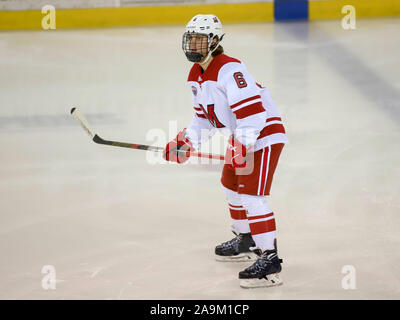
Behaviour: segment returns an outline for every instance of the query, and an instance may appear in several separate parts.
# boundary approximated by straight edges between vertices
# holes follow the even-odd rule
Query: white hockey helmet
[[[219,43],[222,39],[224,35],[222,29],[222,25],[219,19],[215,15],[209,14],[199,14],[195,16],[187,23],[183,37],[182,44],[182,48],[188,60],[192,62],[203,62],[208,60],[212,52],[217,48]],[[198,52],[193,52],[190,48],[190,38],[193,34],[197,34],[206,35],[208,39],[207,42],[207,54],[203,54]],[[213,43],[213,39],[217,37],[217,41]]]

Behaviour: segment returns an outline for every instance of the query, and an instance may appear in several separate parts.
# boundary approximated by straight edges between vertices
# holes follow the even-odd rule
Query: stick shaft
[[[147,145],[139,144],[128,143],[115,141],[105,140],[96,134],[93,138],[93,141],[99,144],[128,148],[135,149],[151,151],[158,152],[163,152],[164,148],[160,147]],[[206,158],[213,159],[224,160],[224,156],[220,155],[216,155],[212,154],[195,152],[191,152],[190,155],[191,156]],[[177,151],[183,153],[186,151]]]
[[[84,130],[85,130],[95,143],[106,145],[135,149],[150,151],[159,152],[163,152],[164,148],[156,146],[129,143],[107,140],[103,139],[98,135],[94,131],[89,124],[85,117],[76,108],[72,108],[71,113],[74,117],[80,124]],[[191,152],[190,155],[191,156],[206,158],[213,159],[224,160],[224,156],[205,153],[195,152]],[[186,151],[181,151],[177,151],[183,153]]]

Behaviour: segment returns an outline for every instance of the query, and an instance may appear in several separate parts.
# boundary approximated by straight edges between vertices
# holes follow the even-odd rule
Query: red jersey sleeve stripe
[[[197,107],[192,107],[197,111],[202,111],[201,108]]]
[[[286,133],[283,125],[281,124],[273,124],[268,126],[267,126],[261,131],[259,137],[256,139],[260,139],[272,134],[281,133]]]
[[[241,205],[232,205],[231,203],[227,203],[230,204],[228,205],[234,208],[241,208],[242,210],[243,206]]]
[[[261,102],[257,102],[257,103],[252,104],[235,111],[234,112],[236,116],[237,119],[242,119],[252,115],[257,114],[263,112],[265,112],[265,110]]]
[[[259,95],[255,95],[257,96],[250,97],[246,99],[240,101],[230,106],[231,110],[232,109],[242,104],[250,101],[253,100],[261,98],[261,96]]]
[[[203,114],[196,113],[196,116],[200,118],[207,119],[205,115]]]

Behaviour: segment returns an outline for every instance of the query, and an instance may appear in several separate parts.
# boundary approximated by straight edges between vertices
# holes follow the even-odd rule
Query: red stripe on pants
[[[261,195],[269,195],[273,178],[278,162],[281,153],[284,146],[283,142],[278,144],[274,144],[269,147],[254,152],[254,168],[253,172],[247,175],[236,175],[235,171],[227,164],[224,165],[221,180],[222,185],[227,188],[240,194]],[[260,180],[262,172],[261,164],[263,153],[268,152],[264,150],[269,148],[270,156],[270,161],[267,176],[263,179],[267,179],[263,194],[258,194]]]
[[[261,184],[259,193],[257,194],[259,195],[263,195],[264,193],[266,183],[267,175],[267,171],[269,163],[268,164],[270,149],[270,147],[266,147],[264,150],[263,163],[261,175],[261,179],[260,184]]]

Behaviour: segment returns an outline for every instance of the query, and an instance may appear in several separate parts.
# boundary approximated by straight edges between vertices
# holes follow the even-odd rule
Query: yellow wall
[[[119,26],[146,25],[169,24],[177,24],[181,25],[187,23],[193,15],[200,13],[211,13],[217,15],[224,23],[237,22],[248,22],[273,21],[273,2],[258,3],[203,5],[169,6],[141,7],[107,8],[83,9],[56,9],[56,28],[106,27]],[[41,21],[44,16],[39,9],[30,11],[0,11],[0,29],[10,30],[23,29],[41,29]]]
[[[341,18],[345,15],[340,12],[344,5],[353,5],[356,10],[356,17],[375,17],[396,16],[400,16],[400,0],[331,0],[327,1],[309,1],[309,20],[324,19],[332,19]]]
[[[78,28],[146,25],[175,24],[181,25],[187,23],[192,16],[199,13],[215,13],[224,23],[274,21],[274,2],[261,2],[259,3],[225,4],[205,5],[167,6],[141,7],[107,8],[79,9],[56,9],[56,28]],[[327,0],[323,1],[309,1],[309,20],[324,19],[339,19],[344,16],[341,12],[341,8],[345,5],[353,5],[356,9],[356,17],[373,17],[400,16],[400,0]],[[37,29],[41,29],[41,20],[46,15],[39,10],[30,10],[26,11],[0,11],[0,30]]]

